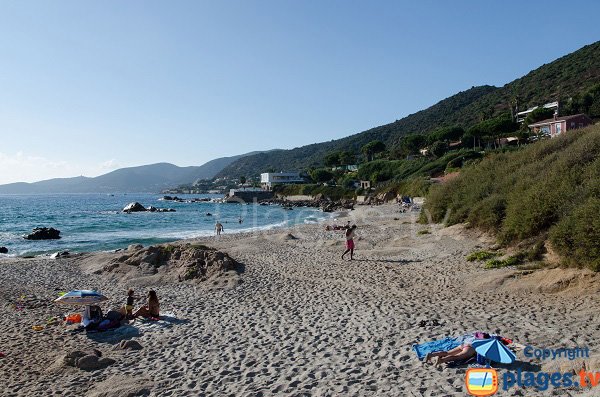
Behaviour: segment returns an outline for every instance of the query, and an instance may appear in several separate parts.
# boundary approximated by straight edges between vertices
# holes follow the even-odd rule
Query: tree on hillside
[[[427,139],[422,135],[416,134],[412,134],[404,137],[401,141],[400,147],[405,151],[407,155],[419,153],[419,150],[425,147],[427,143]]]
[[[386,147],[384,143],[379,140],[375,140],[368,143],[361,148],[361,152],[364,154],[367,161],[372,161],[375,154],[385,151]]]
[[[483,121],[475,125],[468,130],[464,137],[465,140],[473,139],[473,147],[475,147],[475,143],[485,137],[496,140],[496,139],[504,134],[515,132],[518,128],[518,126],[512,119],[511,114],[506,113],[497,117]]]
[[[339,155],[339,159],[340,165],[351,165],[356,164],[356,160],[354,154],[347,151],[341,151]]]
[[[440,157],[444,155],[448,150],[448,145],[446,142],[440,141],[435,141],[431,146],[429,150],[430,153],[437,157]]]
[[[244,176],[240,176],[240,182],[243,186],[247,181],[247,178]]]
[[[458,140],[465,134],[465,130],[459,126],[453,126],[451,127],[447,127],[438,129],[427,135],[427,140],[430,145],[436,141],[454,141]]]
[[[336,167],[340,165],[340,152],[334,152],[327,154],[324,159],[324,162],[325,166],[330,167]]]
[[[322,168],[318,168],[320,169],[315,169],[310,171],[309,174],[310,176],[313,180],[314,181],[318,183],[322,183],[330,181],[334,178],[334,174],[330,171],[326,169]]]
[[[547,119],[552,118],[554,114],[554,110],[541,107],[539,107],[530,113],[529,113],[524,122],[523,125],[526,126],[533,123]]]

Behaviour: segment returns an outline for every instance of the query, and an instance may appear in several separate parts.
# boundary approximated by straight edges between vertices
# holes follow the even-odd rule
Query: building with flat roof
[[[292,184],[301,183],[305,182],[298,172],[280,172],[276,173],[261,173],[261,185],[263,189],[267,190],[271,190],[274,185],[283,184]]]

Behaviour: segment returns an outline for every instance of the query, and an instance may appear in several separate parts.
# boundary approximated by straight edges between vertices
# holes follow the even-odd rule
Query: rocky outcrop
[[[34,228],[32,232],[24,237],[24,239],[31,240],[41,240],[56,239],[60,239],[60,231],[51,227],[52,228],[41,227],[43,228]]]
[[[176,212],[176,210],[171,208],[157,208],[153,206],[145,207],[141,204],[137,202],[132,202],[123,208],[122,212],[128,213],[137,212]]]
[[[135,248],[120,252],[120,255],[112,259],[95,273],[117,273],[149,275],[159,274],[168,278],[179,281],[192,280],[204,281],[218,274],[238,269],[238,263],[225,253],[203,245],[187,243],[179,245],[150,246],[146,248]]]
[[[299,200],[289,201],[285,199],[276,199],[264,200],[259,203],[262,205],[280,205],[286,210],[290,210],[297,207],[304,207],[319,208],[324,212],[332,212],[345,209],[352,210],[354,209],[355,201],[348,199],[343,199],[335,201],[327,198],[320,194],[312,200]]]
[[[141,204],[137,202],[132,202],[123,208],[123,212],[129,212],[127,213],[134,212],[142,212],[146,211],[146,208]]]
[[[8,253],[8,249],[5,247],[0,247],[0,254],[6,254]]]

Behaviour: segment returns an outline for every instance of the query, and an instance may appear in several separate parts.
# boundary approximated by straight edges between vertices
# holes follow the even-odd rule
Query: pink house
[[[555,137],[563,132],[585,127],[594,123],[586,114],[577,114],[575,115],[556,117],[540,121],[529,125],[528,126],[533,132],[548,135],[551,137]]]

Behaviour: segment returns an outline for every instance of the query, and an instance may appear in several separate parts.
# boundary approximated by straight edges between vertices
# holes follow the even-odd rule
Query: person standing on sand
[[[221,232],[224,230],[223,225],[219,222],[217,221],[216,225],[215,223],[215,227],[216,235],[219,236],[220,236]]]
[[[341,255],[342,259],[344,259],[344,257],[349,251],[350,253],[350,260],[353,260],[354,242],[355,231],[357,227],[356,225],[352,225],[352,227],[346,230],[345,234],[346,242],[346,251]]]

